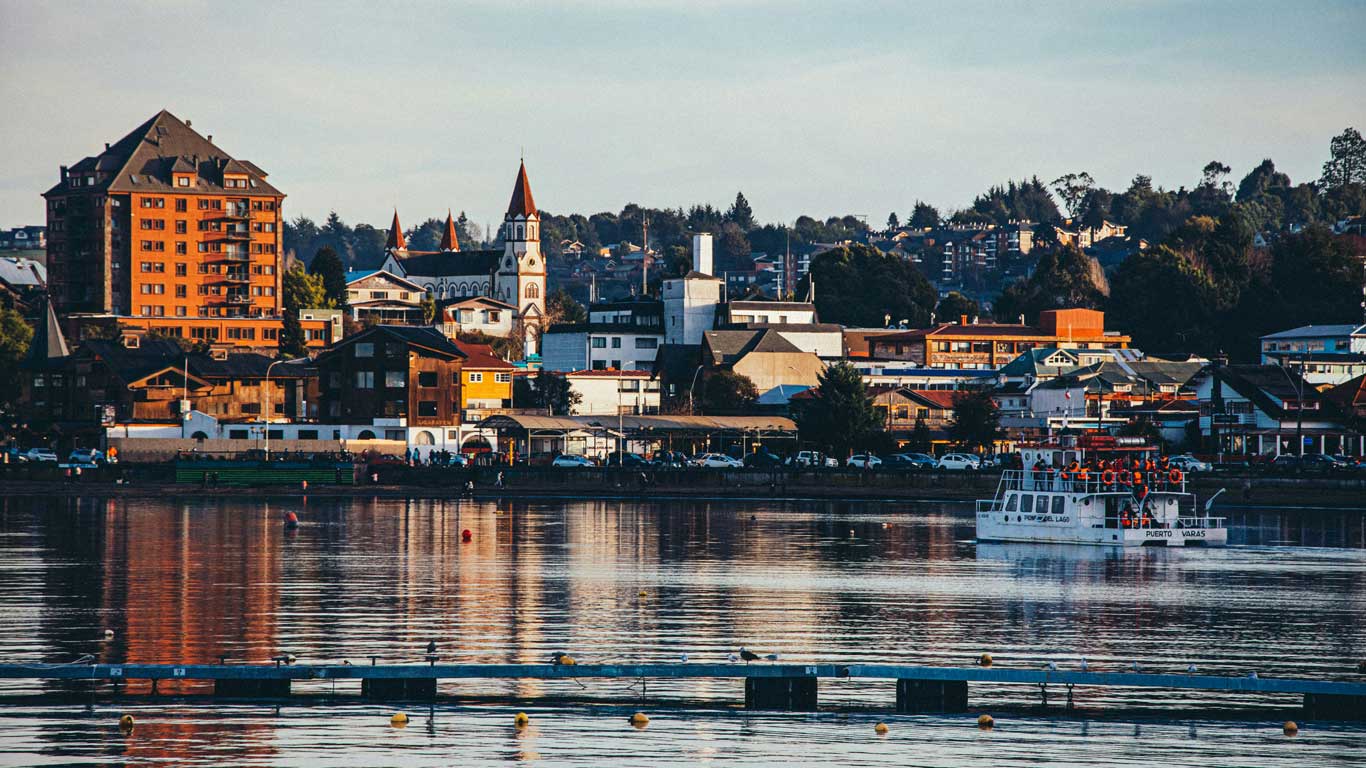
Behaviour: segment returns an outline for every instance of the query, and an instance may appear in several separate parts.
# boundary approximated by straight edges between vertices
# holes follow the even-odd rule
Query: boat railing
[[[1007,470],[1003,472],[996,496],[1000,499],[1006,491],[1029,491],[1083,493],[1134,493],[1145,490],[1149,492],[1173,492],[1186,493],[1186,477],[1178,471],[1134,472],[1126,470],[1082,470],[1072,471],[1047,469],[1039,471],[1029,470]]]

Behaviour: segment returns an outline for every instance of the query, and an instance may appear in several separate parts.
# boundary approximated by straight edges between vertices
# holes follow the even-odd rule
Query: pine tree
[[[330,247],[325,246],[318,250],[308,268],[309,274],[322,277],[326,299],[335,307],[345,309],[348,305],[345,273],[345,269],[335,250]]]

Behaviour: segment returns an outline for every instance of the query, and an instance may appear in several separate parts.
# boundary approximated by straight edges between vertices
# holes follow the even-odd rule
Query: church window
[[[529,299],[534,299],[539,298],[539,286],[533,283],[526,286],[524,292],[524,298]]]
[[[462,283],[459,287],[459,291],[458,295],[462,298],[467,296],[469,288],[468,284]]]
[[[521,240],[524,236],[524,230],[523,226],[519,224],[516,228],[516,239]]]

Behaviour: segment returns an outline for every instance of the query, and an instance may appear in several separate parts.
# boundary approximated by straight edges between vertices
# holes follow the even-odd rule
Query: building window
[[[438,386],[438,374],[435,372],[418,372],[418,386],[429,388]]]
[[[604,337],[592,337],[590,340],[590,346],[594,349],[605,349],[607,345],[607,339]]]
[[[524,291],[524,298],[529,299],[535,299],[539,298],[539,286],[533,283],[527,285]]]
[[[470,372],[467,379],[469,383],[483,383],[483,374],[480,372]]]
[[[511,383],[512,378],[510,373],[495,373],[495,379],[496,383]]]
[[[183,198],[179,198],[175,200],[175,212],[187,212],[187,200]]]
[[[611,337],[611,348],[618,349],[622,347],[621,341],[622,341],[621,337]]]
[[[356,374],[356,387],[359,389],[374,389],[374,372],[370,371],[358,371]]]
[[[658,339],[651,337],[637,337],[635,340],[635,349],[656,349],[658,345]]]
[[[389,371],[385,373],[385,386],[388,388],[402,388],[406,386],[406,373],[402,371]]]
[[[437,401],[419,401],[418,406],[418,417],[437,417]]]
[[[354,347],[354,357],[361,358],[368,358],[374,356],[374,343],[357,343]]]
[[[177,178],[177,186],[182,187],[190,187],[190,180],[189,176],[185,175],[179,175]]]

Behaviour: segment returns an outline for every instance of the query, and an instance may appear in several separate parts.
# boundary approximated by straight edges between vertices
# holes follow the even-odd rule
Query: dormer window
[[[190,174],[174,174],[174,182],[176,187],[187,188],[191,186],[191,178]]]

